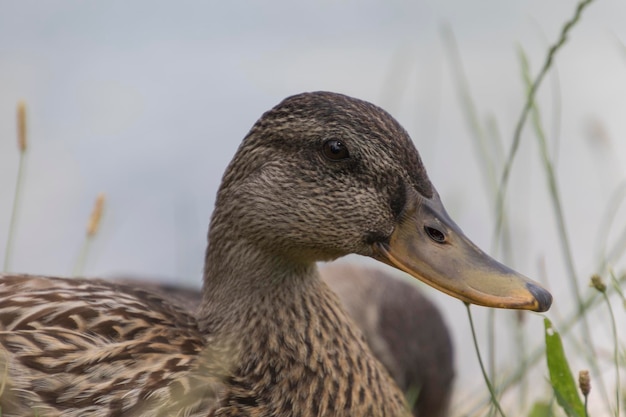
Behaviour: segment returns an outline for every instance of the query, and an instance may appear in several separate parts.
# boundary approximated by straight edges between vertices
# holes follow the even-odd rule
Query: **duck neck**
[[[203,299],[199,327],[209,340],[227,342],[216,349],[222,362],[226,363],[231,384],[225,395],[229,404],[244,409],[253,403],[261,407],[277,408],[263,415],[296,417],[314,415],[350,416],[357,415],[381,415],[398,416],[405,415],[406,409],[402,394],[373,356],[356,327],[343,311],[336,296],[320,278],[315,263],[297,263],[263,251],[243,241],[234,242],[220,239],[218,243],[210,245],[207,253]],[[291,398],[306,398],[296,406],[290,402]],[[314,388],[316,395],[310,395]]]
[[[295,300],[316,292],[315,287],[321,284],[316,264],[309,262],[296,262],[264,250],[243,239],[227,239],[221,238],[210,243],[207,250],[205,265],[203,291],[203,300],[199,323],[201,330],[207,334],[216,334],[229,333],[238,334],[249,325],[249,317],[268,313],[273,309],[278,309]]]

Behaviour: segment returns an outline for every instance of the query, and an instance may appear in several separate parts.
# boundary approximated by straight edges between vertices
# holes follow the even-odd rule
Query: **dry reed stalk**
[[[27,148],[27,134],[26,111],[26,105],[24,101],[19,101],[17,108],[17,123],[18,143],[18,147],[21,153],[25,152]]]
[[[104,207],[105,199],[105,193],[100,193],[97,197],[95,202],[94,207],[89,220],[87,228],[87,237],[93,237],[97,232],[99,228]]]
[[[82,275],[84,270],[91,243],[98,231],[100,226],[104,210],[104,206],[106,201],[106,197],[104,193],[99,193],[96,198],[86,229],[86,235],[75,264],[72,275],[77,276]]]
[[[3,272],[9,272],[15,231],[22,186],[26,152],[27,148],[27,118],[26,105],[24,101],[20,101],[17,106],[17,139],[18,149],[20,153],[17,173],[15,190],[11,215],[9,223],[9,227],[5,249],[3,265]]]

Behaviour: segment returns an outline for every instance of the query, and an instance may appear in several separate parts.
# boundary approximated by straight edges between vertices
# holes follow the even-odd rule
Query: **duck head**
[[[551,305],[552,296],[537,283],[492,259],[470,241],[448,215],[408,134],[391,115],[371,103],[334,93],[316,92],[290,96],[260,118],[243,141],[224,175],[212,221],[211,234],[231,234],[233,239],[251,242],[262,251],[293,265],[309,265],[317,261],[326,261],[351,253],[368,256],[395,267],[432,286],[465,302],[492,307],[546,311]]]

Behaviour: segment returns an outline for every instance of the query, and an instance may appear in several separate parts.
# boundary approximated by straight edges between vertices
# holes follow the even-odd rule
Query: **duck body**
[[[21,275],[0,277],[0,314],[2,326],[0,341],[4,349],[2,353],[3,369],[7,369],[1,400],[3,416],[85,416],[160,415],[155,411],[167,405],[178,388],[186,393],[200,387],[216,387],[210,376],[193,373],[196,358],[205,346],[205,340],[198,330],[195,318],[159,297],[133,288],[94,280],[68,279]],[[190,379],[200,379],[199,383],[189,384]],[[201,396],[197,399],[203,401],[210,396]],[[188,406],[192,410],[200,405]]]
[[[337,298],[320,279],[315,262],[331,260],[352,253],[373,257],[405,271],[462,300],[492,306],[545,311],[552,299],[540,286],[489,258],[471,243],[447,215],[407,133],[389,114],[369,103],[338,94],[321,92],[291,96],[263,115],[243,141],[222,179],[209,229],[201,305],[195,317],[164,299],[136,289],[99,282],[31,276],[0,276],[0,343],[5,372],[0,400],[3,416],[243,416],[286,417],[399,416],[409,415],[402,394],[344,314]]]
[[[196,318],[184,309],[156,294],[133,287],[95,280],[67,279],[23,275],[19,276],[0,276],[0,315],[3,319],[1,338],[4,349],[2,361],[8,368],[5,390],[2,395],[3,416],[171,416],[295,416],[404,415],[404,399],[398,390],[391,404],[380,401],[394,384],[372,356],[359,333],[345,317],[333,293],[320,280],[315,291],[306,291],[283,300],[288,302],[278,315],[276,311],[253,310],[244,318],[250,325],[246,337],[213,343],[214,338],[199,331]],[[324,306],[324,316],[315,315],[318,304]],[[19,316],[11,313],[17,310],[31,314]],[[273,317],[273,326],[266,326],[267,317]]]
[[[453,344],[451,335],[440,310],[417,286],[383,269],[342,263],[332,263],[320,268],[321,278],[338,297],[342,307],[363,335],[371,352],[384,366],[400,389],[406,396],[414,416],[444,417],[448,415],[455,373]],[[191,311],[197,309],[201,305],[202,295],[200,290],[169,283],[158,283],[149,279],[117,278],[116,281],[159,294]]]

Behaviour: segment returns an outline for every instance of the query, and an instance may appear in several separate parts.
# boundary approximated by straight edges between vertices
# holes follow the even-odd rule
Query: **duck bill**
[[[551,294],[537,283],[498,262],[486,254],[468,239],[457,225],[450,219],[437,195],[430,199],[418,196],[410,203],[401,217],[388,243],[377,243],[375,247],[376,258],[407,273],[439,290],[468,303],[497,308],[520,309],[542,312],[549,310],[552,300]]]

